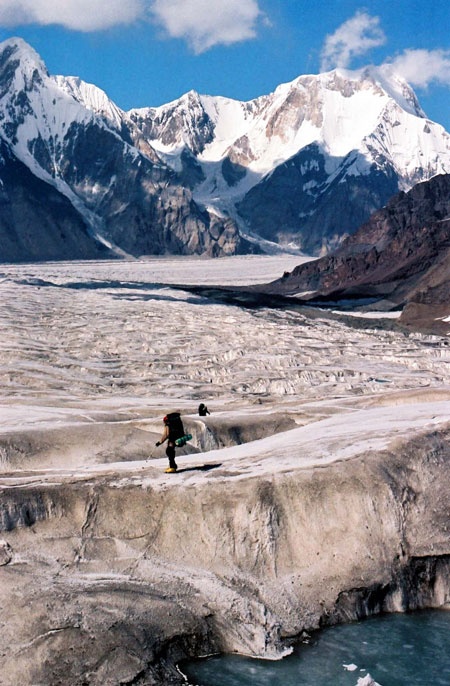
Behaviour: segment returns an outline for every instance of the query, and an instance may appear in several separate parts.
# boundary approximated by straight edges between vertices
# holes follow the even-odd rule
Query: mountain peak
[[[181,97],[182,102],[183,101],[187,101],[190,103],[200,103],[201,99],[199,94],[196,90],[192,89],[191,89]]]
[[[422,118],[426,116],[421,107],[413,90],[404,78],[397,73],[392,65],[386,64],[379,66],[369,65],[357,70],[352,70],[341,68],[336,68],[330,71],[314,75],[301,75],[291,82],[279,85],[274,94],[278,94],[295,89],[310,89],[320,87],[326,90],[338,91],[345,97],[350,97],[360,91],[372,89],[375,94],[387,96],[396,102],[404,111]]]
[[[46,66],[39,54],[25,41],[19,37],[13,37],[0,43],[0,62],[3,66],[12,61],[19,62],[21,69],[24,73],[36,70],[48,75]],[[4,71],[5,66],[2,67]]]

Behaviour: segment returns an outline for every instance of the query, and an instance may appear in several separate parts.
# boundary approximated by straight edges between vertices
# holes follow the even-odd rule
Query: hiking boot
[[[165,473],[176,473],[177,469],[173,467],[168,467],[165,471]]]

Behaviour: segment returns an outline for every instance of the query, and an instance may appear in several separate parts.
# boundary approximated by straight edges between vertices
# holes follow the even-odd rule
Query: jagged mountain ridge
[[[390,200],[386,207],[379,210],[354,234],[346,239],[336,251],[317,260],[299,265],[291,273],[267,286],[269,292],[302,298],[310,301],[327,300],[336,302],[348,299],[356,303],[369,299],[373,301],[376,308],[389,309],[405,307],[400,320],[413,327],[446,334],[450,327],[448,322],[450,293],[450,175],[438,175],[430,180],[416,185],[408,193],[402,192]]]
[[[427,120],[412,89],[387,68],[374,68],[353,72],[340,70],[316,76],[303,76],[251,102],[241,102],[222,97],[202,96],[192,91],[166,106],[124,112],[100,89],[75,77],[50,76],[38,55],[23,40],[13,39],[0,45],[0,135],[14,155],[37,177],[68,198],[83,220],[93,238],[119,254],[193,253],[218,255],[252,251],[265,241],[287,244],[313,254],[331,250],[400,189],[407,190],[417,182],[450,170],[450,137],[441,126]]]
[[[146,139],[173,168],[179,170],[185,166],[187,154],[194,159],[204,173],[195,186],[194,195],[199,201],[231,215],[240,223],[241,228],[268,239],[287,243],[292,241],[307,252],[318,253],[337,245],[399,190],[409,190],[414,184],[450,170],[450,137],[441,126],[428,120],[409,85],[386,66],[353,72],[341,70],[315,76],[303,76],[290,83],[281,85],[271,94],[246,103],[219,97],[203,96],[190,92],[178,100],[158,108],[134,110],[128,113]]]
[[[0,136],[13,155],[39,179],[69,200],[95,241],[106,245],[117,254],[141,255],[166,253],[219,255],[247,251],[251,249],[240,236],[232,221],[210,212],[195,202],[189,189],[183,185],[175,172],[164,163],[145,141],[123,112],[112,103],[102,91],[79,80],[50,76],[43,62],[34,50],[21,39],[12,39],[0,45]],[[65,246],[61,244],[61,253],[66,253]]]

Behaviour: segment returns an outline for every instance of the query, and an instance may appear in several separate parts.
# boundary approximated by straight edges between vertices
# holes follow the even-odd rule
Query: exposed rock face
[[[0,566],[7,565],[12,560],[13,554],[11,546],[4,540],[0,540]]]
[[[130,114],[130,118],[142,133],[144,138],[148,140],[158,139],[165,146],[185,146],[196,155],[204,150],[205,145],[213,139],[215,125],[202,105],[200,97],[195,91],[191,91],[178,100],[162,108],[151,108],[139,110],[133,110]],[[187,123],[186,111],[190,117]]]
[[[439,175],[427,182],[419,184],[407,193],[401,193],[393,198],[385,208],[374,213],[370,220],[344,242],[342,246],[329,256],[299,266],[283,278],[273,283],[268,289],[274,292],[301,295],[310,300],[320,297],[331,300],[351,298],[355,300],[367,298],[377,301],[387,301],[383,306],[392,308],[408,304],[402,320],[410,324],[419,324],[419,319],[424,315],[422,306],[427,307],[426,322],[422,322],[422,327],[429,328],[435,319],[434,329],[447,330],[448,326],[436,318],[442,309],[442,317],[448,316],[448,301],[450,290],[450,262],[449,258],[450,224],[450,175]]]
[[[46,472],[46,483],[37,484],[21,472],[19,484],[11,475],[2,480],[1,530],[7,546],[13,546],[14,556],[2,569],[1,602],[8,619],[0,638],[3,683],[40,684],[159,684],[184,683],[174,667],[175,660],[210,651],[236,651],[272,657],[303,631],[339,621],[365,617],[380,611],[403,611],[424,607],[440,607],[450,602],[450,551],[447,527],[450,504],[446,478],[450,457],[448,429],[443,428],[391,443],[388,450],[364,450],[351,459],[322,466],[275,473],[270,469],[256,477],[245,477],[246,463],[239,459],[217,466],[196,479],[180,473],[172,483],[150,466],[114,474],[106,469],[82,474]]]
[[[74,124],[68,132],[65,151],[60,163],[61,178],[83,201],[88,210],[102,221],[102,235],[127,253],[138,256],[148,254],[206,254],[212,256],[240,253],[243,243],[232,220],[224,220],[201,209],[193,201],[190,190],[178,183],[174,172],[160,165],[154,165],[145,158],[136,155],[132,148],[125,148],[120,138],[115,137],[107,130],[95,124],[87,127]],[[77,160],[76,166],[72,165],[71,160]]]
[[[413,291],[402,313],[401,320],[405,325],[422,331],[443,334],[448,334],[450,327],[449,315],[450,289],[450,249],[444,249],[440,256],[419,281],[417,286]]]
[[[65,259],[98,259],[115,255],[90,233],[85,222],[67,198],[55,189],[32,174],[11,152],[8,146],[0,140],[0,262],[31,261]]]

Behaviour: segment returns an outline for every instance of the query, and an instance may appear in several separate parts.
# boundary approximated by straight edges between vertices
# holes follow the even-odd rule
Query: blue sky
[[[0,0],[0,41],[15,35],[22,37],[38,51],[51,73],[77,76],[102,88],[123,109],[164,104],[193,89],[203,94],[219,95],[246,100],[271,92],[278,85],[302,74],[314,73],[340,66],[356,68],[369,64],[393,63],[414,88],[427,115],[450,130],[450,3],[446,0],[370,0],[364,3],[346,0],[137,0]]]

